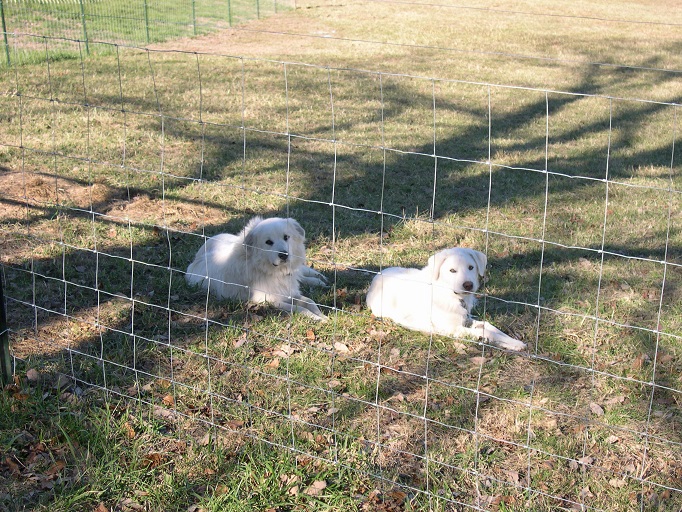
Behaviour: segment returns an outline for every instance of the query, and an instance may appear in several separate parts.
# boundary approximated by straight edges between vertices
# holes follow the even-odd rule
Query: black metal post
[[[4,295],[4,286],[1,276],[0,278],[0,376],[3,386],[12,382],[12,369],[11,358],[9,348],[9,330],[7,324]]]

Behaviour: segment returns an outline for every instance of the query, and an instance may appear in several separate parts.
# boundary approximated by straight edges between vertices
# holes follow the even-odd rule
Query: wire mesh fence
[[[90,387],[146,405],[167,422],[198,422],[217,434],[244,436],[355,471],[406,490],[417,508],[486,510],[502,503],[540,509],[610,510],[614,496],[668,494],[671,506],[682,505],[680,417],[682,332],[679,290],[682,283],[678,104],[265,60],[110,45],[115,56],[102,60],[51,60],[54,47],[81,45],[81,39],[41,37],[43,61],[30,66],[12,66],[2,79],[12,93],[2,97],[3,111],[13,120],[2,127],[2,268],[15,373],[37,365],[66,374],[77,388]],[[330,320],[324,325],[280,315],[268,307],[222,302],[184,283],[187,265],[210,234],[238,231],[255,215],[295,217],[307,231],[309,262],[331,279],[331,289],[310,292]],[[474,246],[489,255],[489,280],[478,313],[529,344],[528,352],[507,355],[476,339],[451,339],[411,332],[369,315],[363,297],[372,278],[388,265],[423,266],[433,251],[455,245]],[[648,132],[659,142],[653,148],[635,134]]]
[[[4,0],[0,2],[5,51],[3,56],[5,64],[13,58],[21,62],[44,58],[38,54],[42,49],[35,36],[49,36],[82,41],[84,53],[108,51],[111,46],[91,44],[96,42],[138,44],[156,43],[178,38],[196,36],[293,8],[295,3],[289,1],[233,0],[143,0],[135,2],[119,0],[112,1],[92,0]],[[62,47],[52,44],[53,58],[60,53],[73,56],[73,47],[67,44]]]

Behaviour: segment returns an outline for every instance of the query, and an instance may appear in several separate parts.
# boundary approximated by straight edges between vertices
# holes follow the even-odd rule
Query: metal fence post
[[[6,59],[8,67],[11,65],[9,47],[7,33],[5,16],[4,9],[3,0],[0,0],[0,15],[2,26],[3,36],[5,48]]]
[[[146,39],[146,43],[149,44],[150,43],[149,26],[148,5],[147,0],[144,0],[143,7],[144,5],[144,17],[145,23]]]
[[[4,294],[4,285],[1,275],[0,277],[0,378],[3,386],[12,382],[12,369],[11,358],[9,350],[9,334],[6,317]]]
[[[257,19],[260,19],[260,7],[259,0],[256,0],[256,7],[257,15]]]
[[[85,12],[84,7],[83,0],[79,0],[81,15],[82,20],[83,34],[85,42],[86,52],[88,55],[90,54],[89,49],[89,44],[86,25]]]
[[[197,33],[196,16],[195,7],[195,0],[192,0],[191,4],[192,6],[192,17],[193,29],[193,33],[196,37]]]
[[[232,15],[231,0],[229,0],[227,1],[228,9],[228,18],[229,26],[232,27]]]

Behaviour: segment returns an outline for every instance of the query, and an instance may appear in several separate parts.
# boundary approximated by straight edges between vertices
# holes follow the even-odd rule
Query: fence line
[[[0,5],[0,15],[5,45],[5,64],[10,65],[12,52],[19,63],[31,60],[33,52],[14,38],[8,40],[8,35],[47,36],[68,39],[82,39],[87,55],[91,50],[91,43],[124,43],[136,45],[164,42],[171,39],[196,36],[256,18],[267,16],[294,7],[293,0],[276,0],[261,6],[260,0],[244,0],[237,2],[230,0],[136,0],[132,2],[125,0],[104,1],[100,0],[35,0],[15,1],[1,0]],[[68,54],[73,52],[66,46],[61,50]]]
[[[682,491],[677,479],[665,480],[601,460],[584,461],[590,447],[582,436],[578,453],[542,444],[537,440],[537,414],[594,432],[644,438],[648,451],[657,442],[678,453],[682,443],[654,415],[656,393],[682,393],[670,367],[659,375],[660,346],[679,352],[682,339],[666,292],[679,284],[680,263],[672,213],[682,197],[674,160],[664,166],[642,149],[635,162],[662,168],[659,177],[635,180],[618,168],[614,104],[644,105],[675,118],[679,104],[370,72],[278,61],[130,48],[142,66],[133,69],[150,80],[149,90],[121,86],[125,61],[112,59],[106,76],[122,90],[120,98],[89,83],[82,62],[47,62],[25,70],[13,64],[15,86],[5,100],[18,124],[1,128],[0,144],[10,162],[0,175],[6,190],[3,201],[22,210],[5,214],[2,237],[19,239],[22,246],[1,265],[11,317],[10,332],[15,364],[22,368],[45,355],[21,344],[26,339],[69,360],[61,370],[75,381],[230,432],[333,463],[404,488],[415,495],[474,510],[486,510],[481,500],[489,486],[596,511],[606,509],[532,480],[535,458],[541,456],[621,479],[633,488]],[[507,266],[495,268],[503,288],[485,296],[484,315],[502,315],[507,307],[525,318],[530,351],[488,373],[488,361],[499,359],[484,342],[412,336],[406,340],[350,303],[342,303],[344,293],[361,292],[367,281],[391,263],[422,261],[432,247],[463,239],[462,233]],[[212,298],[183,284],[187,261],[214,230],[233,230],[253,213],[303,215],[317,243],[311,261],[333,277],[333,297],[325,297],[328,327],[311,328],[299,320],[252,321],[233,308],[213,305]],[[549,99],[555,93],[574,102],[599,101],[609,105],[604,133],[609,174],[592,161],[552,162],[550,129],[559,125]],[[494,156],[494,135],[500,113],[513,107],[493,103],[493,95],[537,95],[538,150],[519,165]],[[616,209],[619,186],[627,191],[627,205],[637,212],[636,196],[668,199],[653,236],[667,247],[663,253],[609,244],[607,226]],[[596,243],[561,239],[547,225],[566,211],[552,212],[550,180],[571,182],[570,190],[609,189],[588,205],[606,220],[581,229],[599,233]],[[509,225],[494,216],[493,195],[513,185],[495,180],[505,172],[519,180],[538,179],[539,207]],[[611,389],[632,388],[646,396],[645,419],[623,407],[616,418],[594,417],[584,399],[599,401],[597,382]],[[368,470],[359,470],[341,453],[341,439],[349,439],[371,454],[415,459],[425,483],[406,482],[381,458]],[[545,279],[553,279],[563,250],[568,253],[569,280],[597,279],[595,306],[588,291],[562,306],[563,291],[545,298]],[[646,286],[663,285],[654,292],[654,324],[639,311],[621,316],[631,297],[618,281],[633,265],[642,267],[636,275]],[[587,394],[574,402],[542,402],[542,371],[589,383]],[[466,127],[441,124],[449,112],[474,117],[487,133],[479,159],[452,143]],[[378,113],[359,144],[348,129],[348,101],[365,106],[368,93]],[[504,464],[484,461],[486,444],[516,455],[529,477],[511,483],[503,475]],[[484,100],[460,111],[437,95],[439,86],[470,87]],[[619,360],[620,342],[645,352],[649,338],[656,339],[651,372]],[[407,119],[398,131],[390,94],[423,106],[423,126]],[[464,203],[480,215],[469,225],[449,201],[446,214],[437,214],[439,193],[466,202],[480,192],[487,201]],[[484,424],[485,415],[497,412],[493,405],[516,415],[518,431],[490,431]],[[301,432],[319,431],[334,438],[330,451],[319,453],[301,441]],[[575,349],[553,357],[554,348],[541,331],[545,317],[562,325],[549,333]],[[456,459],[446,440],[463,435],[474,449],[471,462]],[[438,475],[449,472],[473,485],[442,496]],[[169,380],[172,407],[142,387],[142,383]],[[155,65],[166,58],[174,61],[173,87],[164,90]],[[506,267],[538,275],[525,290],[513,292],[514,274],[505,274]],[[82,80],[83,92],[60,98],[61,82],[75,75]],[[398,444],[382,417],[412,428]],[[400,207],[420,193],[427,208],[400,215]],[[186,69],[199,97],[174,90]],[[476,351],[485,360],[468,374],[458,366]],[[232,120],[223,92],[230,77],[236,106]],[[418,249],[399,260],[388,258],[416,238]],[[232,428],[220,416],[250,419],[247,429]],[[439,178],[459,179],[484,169],[460,189]],[[341,251],[361,237],[378,239],[354,251]],[[523,232],[528,217],[542,222],[541,232]],[[362,166],[376,173],[346,178],[343,172]],[[677,133],[661,117],[661,131],[674,143]],[[259,98],[261,79],[273,90],[268,102]],[[513,386],[489,382],[495,372],[514,382]],[[417,175],[422,180],[401,193],[401,185]],[[354,382],[362,371],[370,383],[361,388]],[[380,155],[351,160],[353,151]],[[74,197],[80,187],[89,190],[87,200]],[[646,125],[645,118],[624,118],[628,123]],[[195,411],[205,401],[211,404],[207,414]],[[187,170],[180,163],[189,159],[199,164]],[[178,219],[171,218],[173,202],[179,203]],[[367,188],[347,192],[360,179]],[[599,309],[608,300],[614,301],[613,311]],[[408,234],[394,243],[384,237]],[[395,135],[410,134],[409,145]],[[330,189],[313,186],[326,179]],[[46,48],[60,40],[44,38]],[[504,253],[516,249],[522,259]],[[69,328],[83,331],[79,340]],[[528,374],[514,373],[516,364]]]

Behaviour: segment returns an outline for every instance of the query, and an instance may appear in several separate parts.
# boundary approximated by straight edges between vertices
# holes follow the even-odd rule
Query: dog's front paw
[[[310,286],[329,287],[327,279],[324,275],[317,271],[309,267],[303,267],[300,272],[299,277],[299,283]]]
[[[513,351],[525,351],[527,348],[527,344],[519,340],[512,338],[508,340],[503,341],[497,343],[498,346],[505,349]]]

